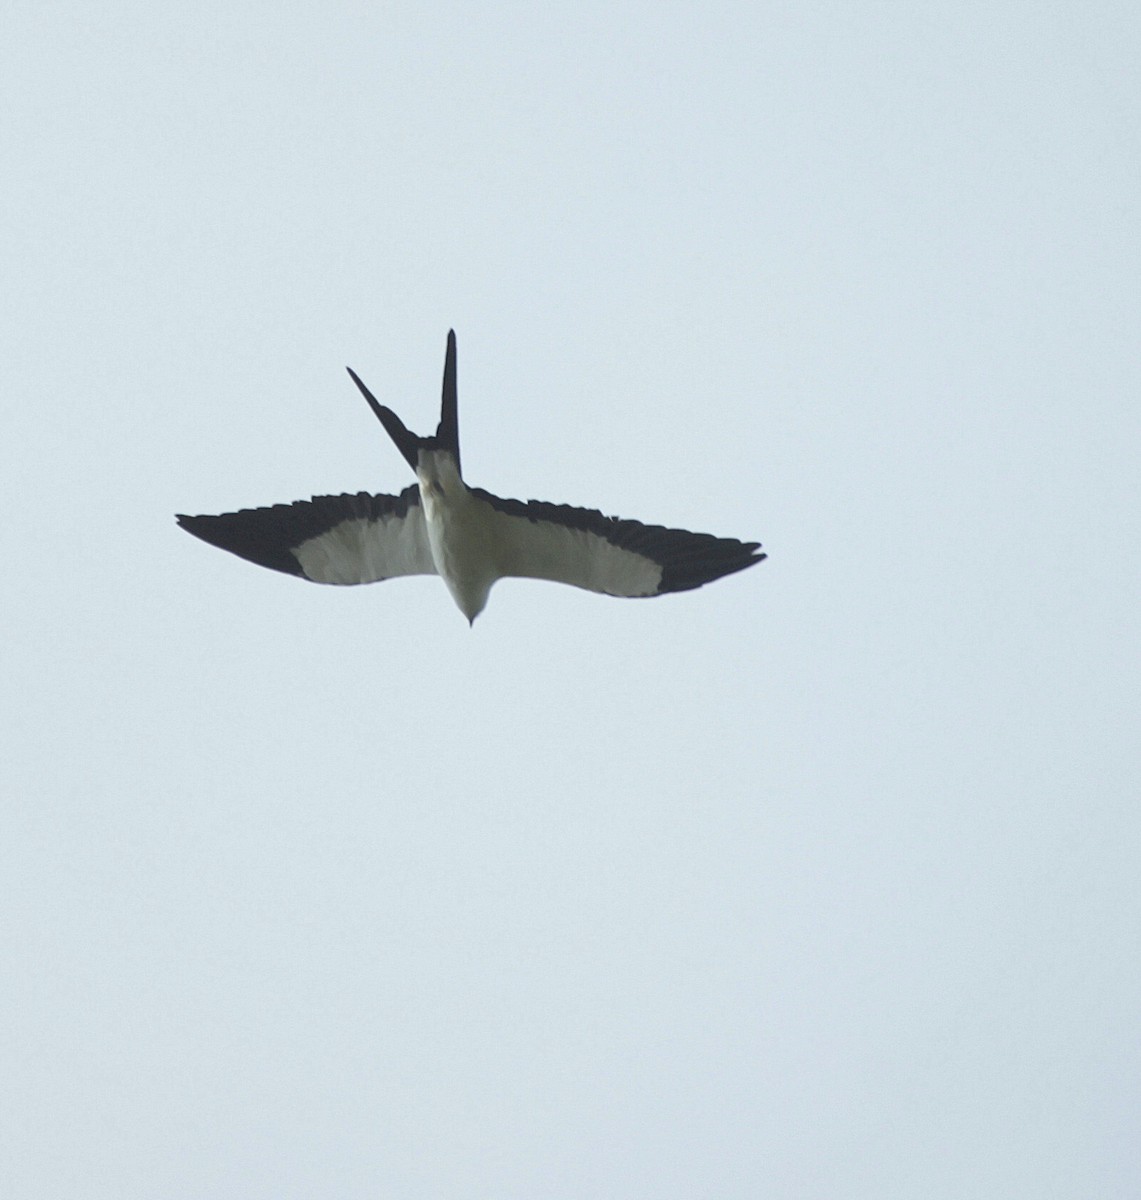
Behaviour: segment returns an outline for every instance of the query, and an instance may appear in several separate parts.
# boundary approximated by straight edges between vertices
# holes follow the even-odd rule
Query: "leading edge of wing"
[[[215,515],[177,516],[178,524],[192,535],[260,566],[327,584],[362,584],[404,575],[435,574],[417,485],[412,485],[397,496],[362,493],[315,497],[310,500]]]
[[[754,565],[766,557],[759,544],[607,516],[597,510],[533,500],[527,502],[499,497],[480,489],[472,489],[473,494],[510,521],[499,533],[504,546],[504,575],[549,579],[616,596],[643,597],[693,589]]]

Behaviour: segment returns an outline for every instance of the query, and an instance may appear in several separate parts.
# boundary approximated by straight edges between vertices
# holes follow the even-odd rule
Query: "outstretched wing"
[[[473,494],[491,506],[501,575],[546,579],[614,596],[643,597],[693,589],[719,578],[744,569],[766,558],[758,544],[605,516],[600,511],[535,501],[524,502],[499,497],[475,488]]]
[[[398,496],[359,494],[316,497],[310,500],[211,516],[177,516],[178,525],[196,537],[257,564],[320,583],[344,585],[370,583],[399,576],[435,573],[418,487],[414,484]]]

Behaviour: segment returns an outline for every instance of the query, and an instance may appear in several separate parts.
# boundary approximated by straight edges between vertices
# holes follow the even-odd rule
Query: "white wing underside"
[[[641,597],[655,595],[663,576],[661,566],[649,558],[613,544],[598,534],[545,520],[537,520],[495,512],[493,526],[500,551],[500,575],[553,581],[612,596]]]
[[[661,567],[651,559],[615,545],[596,533],[552,521],[513,515],[496,509],[481,497],[475,498],[468,515],[476,518],[482,536],[473,540],[488,557],[484,564],[467,564],[486,579],[514,577],[548,580],[614,596],[634,597],[654,595],[661,580]],[[304,576],[314,582],[336,585],[365,584],[402,576],[437,574],[423,507],[414,505],[404,514],[374,519],[358,518],[346,520],[292,548]],[[514,501],[500,501],[504,504],[522,505]]]
[[[293,552],[305,576],[313,582],[337,585],[365,584],[403,576],[437,574],[428,540],[423,508],[416,504],[403,516],[391,516],[376,520],[361,518],[347,520],[293,548]]]

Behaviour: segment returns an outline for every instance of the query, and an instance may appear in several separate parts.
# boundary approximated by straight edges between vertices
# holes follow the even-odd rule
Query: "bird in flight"
[[[434,437],[419,437],[410,432],[392,410],[380,404],[350,367],[350,376],[419,480],[398,495],[345,494],[216,515],[177,515],[178,524],[194,536],[259,565],[319,583],[345,585],[370,583],[408,575],[440,575],[470,625],[485,607],[492,584],[505,577],[546,579],[613,596],[646,597],[693,589],[764,560],[760,545],[611,517],[595,510],[543,502],[506,499],[467,485],[461,475],[457,412],[456,338],[448,332],[440,421]]]

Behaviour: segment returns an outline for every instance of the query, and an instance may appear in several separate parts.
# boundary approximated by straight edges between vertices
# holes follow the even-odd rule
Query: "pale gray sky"
[[[0,38],[3,623],[0,869],[0,1192],[6,1198],[477,1198],[1131,1198],[1141,1194],[1139,646],[1139,16],[1128,4],[785,4],[372,5],[8,4]],[[640,603],[508,580],[471,631],[437,579],[330,590],[255,568],[178,532],[173,512],[212,512],[348,490],[400,491],[412,477],[342,369],[349,363],[417,431],[435,427],[446,330],[458,330],[461,444],[468,481],[508,496],[546,499],[766,543],[768,563],[699,591]]]

